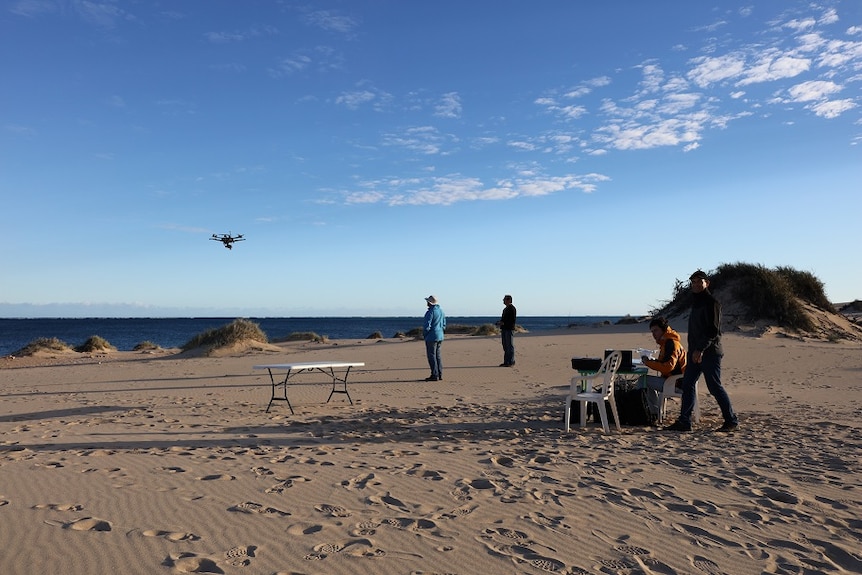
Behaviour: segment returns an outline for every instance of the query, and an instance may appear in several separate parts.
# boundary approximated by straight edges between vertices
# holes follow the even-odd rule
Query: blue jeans
[[[695,385],[701,374],[703,375],[709,392],[716,400],[720,408],[725,423],[738,423],[738,419],[733,410],[730,399],[721,382],[721,364],[722,356],[708,352],[703,355],[701,363],[695,363],[692,358],[690,351],[682,382],[682,390],[683,390],[680,415],[678,421],[683,424],[691,425],[691,417],[694,407]]]
[[[442,377],[442,362],[441,353],[442,340],[436,341],[430,341],[426,340],[426,350],[428,362],[431,369],[431,375],[438,378]]]
[[[507,365],[513,365],[515,362],[515,350],[513,340],[514,330],[501,329],[502,339],[502,345],[504,352],[504,356],[503,363]]]

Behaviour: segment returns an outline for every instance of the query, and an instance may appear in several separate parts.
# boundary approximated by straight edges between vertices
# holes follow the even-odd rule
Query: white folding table
[[[286,401],[293,415],[294,411],[287,395],[288,380],[297,375],[304,372],[312,372],[317,371],[331,376],[332,386],[327,402],[328,403],[334,393],[342,393],[346,395],[352,406],[353,404],[347,389],[347,381],[351,368],[364,366],[365,362],[348,362],[334,361],[332,362],[312,362],[254,365],[252,369],[266,369],[270,375],[272,393],[266,412],[268,413],[273,401]],[[284,380],[276,379],[273,370],[277,371],[286,370]],[[283,396],[279,397],[276,393],[278,387],[283,387]],[[335,370],[344,370],[343,375]]]

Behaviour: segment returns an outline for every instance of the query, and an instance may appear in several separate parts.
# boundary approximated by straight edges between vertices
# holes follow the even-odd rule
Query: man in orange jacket
[[[651,414],[657,418],[660,410],[660,395],[663,390],[665,380],[672,375],[682,374],[686,366],[686,353],[682,345],[679,333],[672,329],[665,318],[660,316],[652,319],[649,325],[652,334],[659,347],[658,357],[654,360],[642,355],[642,363],[649,368],[660,372],[661,376],[646,375],[644,379],[646,388],[659,392],[646,394]]]

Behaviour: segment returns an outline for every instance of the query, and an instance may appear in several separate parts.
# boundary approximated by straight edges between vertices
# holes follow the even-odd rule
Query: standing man
[[[733,410],[730,399],[721,382],[721,362],[723,355],[721,340],[721,305],[709,290],[709,278],[705,272],[698,270],[690,276],[690,288],[693,294],[693,301],[689,319],[688,332],[688,359],[682,381],[683,392],[680,415],[676,422],[666,429],[674,431],[691,432],[691,416],[694,408],[695,384],[702,373],[708,389],[715,398],[721,410],[724,422],[718,431],[731,432],[738,428],[738,419]]]
[[[510,367],[515,365],[515,352],[513,340],[513,336],[516,324],[516,318],[517,312],[511,295],[505,295],[503,298],[504,307],[501,318],[497,325],[501,328],[501,333],[503,352],[504,353],[503,362],[499,367]]]
[[[424,316],[423,331],[428,362],[431,369],[431,375],[424,381],[435,381],[442,380],[442,367],[441,348],[444,337],[444,332],[446,325],[446,317],[434,295],[425,298],[428,308]]]

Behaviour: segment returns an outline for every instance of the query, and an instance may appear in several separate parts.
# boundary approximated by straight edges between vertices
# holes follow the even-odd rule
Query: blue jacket
[[[444,332],[446,325],[446,320],[445,315],[439,305],[429,306],[424,317],[423,334],[425,341],[444,341]]]

